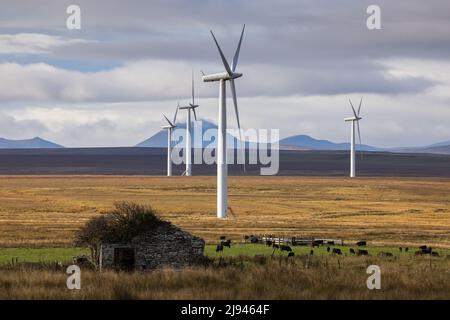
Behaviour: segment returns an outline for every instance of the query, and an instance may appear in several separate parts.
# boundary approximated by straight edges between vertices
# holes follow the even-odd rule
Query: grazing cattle
[[[248,240],[250,237],[251,236],[245,235],[244,236],[244,240]]]
[[[332,250],[332,254],[336,254],[341,255],[342,253],[341,249],[337,248],[333,248]]]
[[[231,240],[229,239],[225,241],[220,242],[222,243],[220,244],[224,247],[226,247],[230,248],[231,246]]]
[[[349,249],[350,254],[354,254],[352,255],[356,254],[354,249],[352,248]]]
[[[218,244],[216,247],[216,252],[223,252],[223,245],[222,244]]]
[[[327,247],[327,252],[330,252],[331,248],[329,247]]]
[[[266,243],[267,246],[272,246],[273,245],[273,241],[267,240]]]
[[[310,254],[311,256],[314,255],[314,250],[310,250]]]
[[[432,254],[431,255],[435,257],[439,257],[439,253],[434,251],[430,253]]]
[[[280,245],[280,247],[281,251],[285,251],[290,252],[292,251],[291,247],[286,245]]]
[[[358,249],[356,253],[358,256],[367,255],[368,255],[368,251],[366,251],[368,250]]]
[[[421,250],[424,255],[425,254],[431,254],[432,252],[432,248],[430,247],[422,249]]]
[[[423,250],[427,249],[427,246],[425,245],[423,245],[418,248],[421,250]]]
[[[259,239],[256,237],[251,237],[250,240],[251,243],[256,244],[254,243],[259,243]]]
[[[380,252],[379,255],[385,257],[393,257],[393,254],[389,252]]]
[[[295,253],[294,255],[294,252],[289,252],[288,255],[288,257],[294,257]]]
[[[401,253],[403,249],[401,248],[403,247],[399,247],[399,250]]]
[[[366,241],[359,241],[355,244],[358,246],[366,246],[367,245]]]
[[[220,240],[225,240],[226,238],[226,236],[222,236],[224,235],[220,236]]]
[[[327,244],[332,245],[336,244],[335,243],[335,241],[328,241]]]
[[[403,250],[406,252],[408,252],[409,248],[407,247]]]

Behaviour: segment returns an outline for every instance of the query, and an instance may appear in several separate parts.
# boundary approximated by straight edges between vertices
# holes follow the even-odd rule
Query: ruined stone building
[[[136,236],[128,243],[104,243],[101,245],[99,266],[101,270],[113,269],[118,270],[150,270],[158,268],[167,267],[179,268],[192,265],[203,261],[204,257],[204,240],[188,233],[171,224],[162,224],[154,229]]]

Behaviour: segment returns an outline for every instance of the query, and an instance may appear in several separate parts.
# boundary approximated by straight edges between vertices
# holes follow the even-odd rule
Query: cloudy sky
[[[342,119],[352,113],[347,99],[357,100],[364,95],[361,126],[363,142],[377,146],[415,146],[450,140],[450,2],[446,0],[385,0],[319,0],[311,1],[289,0],[192,0],[130,1],[108,0],[33,0],[1,2],[0,19],[0,136],[12,139],[22,139],[39,136],[70,147],[95,146],[127,146],[136,144],[152,135],[163,125],[161,112],[172,114],[178,101],[185,104],[189,101],[191,68],[194,68],[200,117],[216,122],[218,108],[218,83],[202,83],[200,69],[207,73],[224,71],[209,31],[213,29],[226,55],[232,58],[243,22],[247,25],[237,70],[245,75],[237,81],[241,123],[244,128],[279,128],[281,138],[298,133],[339,142],[348,141],[350,128]],[[66,7],[75,3],[81,7],[81,30],[68,30],[66,26]],[[381,7],[381,30],[370,30],[366,27],[367,7],[375,3]],[[237,126],[229,100],[229,127]]]

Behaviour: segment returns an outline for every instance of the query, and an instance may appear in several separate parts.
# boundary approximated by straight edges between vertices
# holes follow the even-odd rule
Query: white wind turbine
[[[168,134],[167,149],[167,176],[172,176],[172,166],[171,149],[172,132],[175,127],[176,129],[176,119],[179,107],[179,104],[178,104],[173,118],[173,122],[172,122],[163,114],[164,117],[168,123],[168,125],[162,127],[162,128],[167,130]]]
[[[362,102],[362,96],[359,104],[358,111],[356,112],[350,99],[349,100],[352,111],[354,116],[352,117],[345,118],[344,120],[348,122],[350,121],[351,123],[351,142],[350,163],[350,177],[355,177],[355,127],[355,123],[356,123],[358,134],[359,142],[361,146],[361,138],[360,131],[359,120],[361,120],[360,114]]]
[[[242,73],[235,72],[238,61],[241,44],[245,28],[244,24],[241,34],[233,59],[231,69],[212,31],[211,33],[220,55],[223,64],[225,68],[225,72],[206,75],[203,76],[203,81],[208,82],[219,81],[219,104],[218,127],[218,136],[216,153],[217,169],[217,218],[225,218],[227,215],[227,177],[228,179],[227,162],[226,131],[227,127],[226,110],[226,81],[229,81],[236,115],[239,132],[241,134],[236,95],[234,79],[241,77]]]
[[[180,109],[187,110],[186,131],[185,137],[186,143],[185,154],[185,158],[186,168],[183,175],[190,176],[192,175],[192,167],[191,160],[192,162],[191,153],[192,134],[191,129],[191,109],[194,116],[195,121],[197,121],[196,111],[194,110],[200,106],[195,104],[194,86],[194,82],[193,71],[192,73],[192,102],[187,106],[180,107]]]

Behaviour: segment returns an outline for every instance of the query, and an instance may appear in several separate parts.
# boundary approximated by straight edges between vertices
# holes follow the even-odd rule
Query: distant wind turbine
[[[194,110],[200,106],[195,104],[194,83],[194,77],[192,71],[192,103],[189,103],[189,105],[180,107],[180,109],[187,110],[186,132],[185,137],[186,143],[185,154],[185,158],[186,168],[183,175],[190,176],[192,175],[191,152],[192,135],[191,128],[191,109],[194,116],[195,121],[197,121],[196,110]]]
[[[359,142],[361,146],[361,139],[359,122],[362,118],[361,119],[360,114],[362,103],[362,98],[363,100],[362,96],[359,105],[357,113],[350,99],[349,100],[352,111],[354,116],[352,117],[345,118],[344,120],[348,122],[351,121],[351,141],[350,162],[350,177],[353,177],[352,178],[356,176],[355,167],[355,123],[356,123],[359,141]]]
[[[166,120],[168,124],[168,125],[162,127],[162,128],[167,130],[168,134],[167,149],[167,176],[172,176],[172,166],[171,149],[172,132],[175,127],[176,129],[176,119],[179,107],[179,104],[178,104],[173,118],[173,122],[171,122],[163,113],[163,115]]]
[[[229,81],[238,125],[239,133],[241,136],[241,131],[237,103],[236,93],[234,79],[241,77],[242,73],[235,72],[238,61],[240,49],[245,28],[244,24],[241,34],[238,45],[235,52],[232,63],[231,68],[222,51],[212,31],[211,33],[220,55],[223,64],[225,68],[225,72],[206,75],[203,76],[203,81],[208,82],[219,81],[219,105],[218,128],[218,136],[216,153],[217,169],[217,218],[225,218],[227,215],[227,177],[228,179],[226,136],[227,123],[226,114],[226,81]]]

